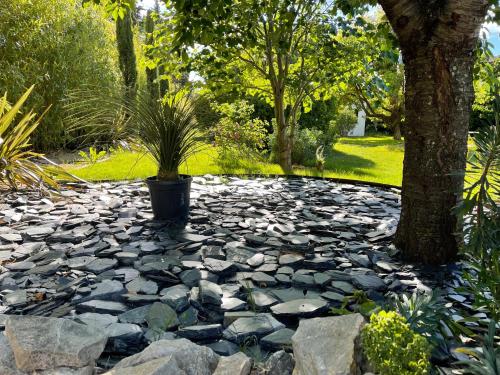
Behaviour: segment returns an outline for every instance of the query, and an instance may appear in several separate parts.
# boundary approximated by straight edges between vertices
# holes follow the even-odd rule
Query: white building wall
[[[360,110],[359,112],[358,110],[358,119],[356,125],[348,134],[348,136],[355,137],[361,137],[365,135],[366,114],[364,111]]]

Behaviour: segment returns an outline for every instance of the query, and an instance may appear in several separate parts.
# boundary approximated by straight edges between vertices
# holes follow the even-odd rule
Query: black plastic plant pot
[[[190,190],[192,178],[186,175],[180,175],[179,180],[173,181],[160,181],[155,178],[157,177],[150,177],[146,179],[150,194],[152,208],[155,219],[176,222],[183,222],[187,220],[189,214],[190,194]]]

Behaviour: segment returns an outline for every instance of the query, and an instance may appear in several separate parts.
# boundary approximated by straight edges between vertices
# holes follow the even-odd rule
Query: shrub
[[[13,106],[9,105],[6,95],[0,98],[0,183],[16,189],[22,186],[46,191],[50,189],[57,189],[58,185],[45,168],[36,163],[35,159],[43,159],[48,162],[41,154],[34,153],[30,149],[30,137],[34,130],[39,126],[41,117],[37,117],[36,113],[32,111],[22,112],[22,108],[34,87],[30,87]]]
[[[341,107],[335,117],[335,119],[330,121],[327,133],[329,137],[334,138],[340,136],[346,136],[355,126],[357,122],[357,116],[356,111],[349,107]]]
[[[318,147],[324,145],[324,135],[322,131],[318,129],[300,129],[297,134],[294,141],[292,152],[292,163],[297,164],[311,166],[315,166],[316,151]]]
[[[218,147],[218,163],[224,165],[228,163],[235,167],[240,159],[249,159],[258,160],[265,145],[266,132],[264,122],[259,119],[250,119],[255,107],[244,100],[233,103],[225,103],[217,106],[216,109],[222,117],[212,129],[214,135],[215,143]]]
[[[68,92],[83,85],[116,87],[121,80],[118,66],[113,23],[108,20],[102,7],[90,6],[82,7],[82,0],[10,0],[0,2],[0,81],[0,92],[8,92],[11,97],[20,97],[30,85],[37,84],[26,105],[40,113],[50,105],[52,109],[47,114],[37,130],[32,135],[32,142],[35,149],[46,151],[64,146],[81,147],[76,141],[72,140],[66,131],[61,101]]]
[[[377,314],[372,314],[370,323],[365,326],[362,333],[363,348],[367,358],[376,371],[382,375],[422,375],[428,373],[430,365],[429,359],[430,355],[430,346],[426,339],[411,330],[403,317],[394,312],[381,311]]]

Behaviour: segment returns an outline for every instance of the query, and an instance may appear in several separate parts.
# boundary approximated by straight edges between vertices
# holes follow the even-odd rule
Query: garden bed
[[[242,349],[262,358],[280,349],[290,350],[292,336],[300,319],[332,315],[332,309],[348,309],[369,312],[373,301],[380,305],[387,304],[390,295],[442,288],[455,321],[461,321],[461,309],[473,313],[469,299],[455,291],[461,284],[459,265],[423,269],[400,262],[391,243],[399,217],[400,192],[396,189],[304,178],[252,178],[197,176],[193,180],[190,222],[182,229],[169,227],[153,220],[146,186],[141,182],[118,182],[89,185],[67,184],[59,195],[49,199],[29,193],[7,193],[0,203],[0,314],[33,315],[70,318],[106,332],[109,339],[100,360],[101,367],[109,367],[122,357],[140,352],[149,342],[182,337],[211,348],[220,355],[230,355]],[[240,317],[248,318],[245,325],[232,324]],[[477,314],[478,319],[486,319],[485,314]]]

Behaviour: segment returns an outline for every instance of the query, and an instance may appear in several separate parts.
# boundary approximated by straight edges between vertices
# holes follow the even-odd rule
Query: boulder
[[[110,371],[105,375],[162,375],[166,374],[185,375],[211,375],[215,370],[219,361],[219,356],[209,348],[197,345],[186,339],[178,339],[176,340],[161,340],[153,342],[145,349],[141,352],[129,357],[123,359]]]
[[[355,375],[362,374],[358,361],[361,356],[361,351],[359,347],[359,338],[361,330],[366,321],[361,314],[351,314],[349,315],[301,320],[296,332],[292,337],[292,346],[296,364],[293,375]]]
[[[227,357],[221,357],[218,364],[216,369],[213,375],[246,375],[250,374],[251,369],[252,365],[252,360],[243,353],[239,352]]]
[[[58,367],[74,367],[81,368],[94,365],[95,360],[102,354],[108,338],[98,328],[77,323],[71,320],[33,316],[12,316],[7,320],[5,333],[14,354],[16,365],[20,370],[29,371],[51,369]]]
[[[292,375],[295,364],[294,357],[293,359],[292,355],[282,350],[281,350],[272,354],[265,363],[265,367],[268,374],[277,375]]]

